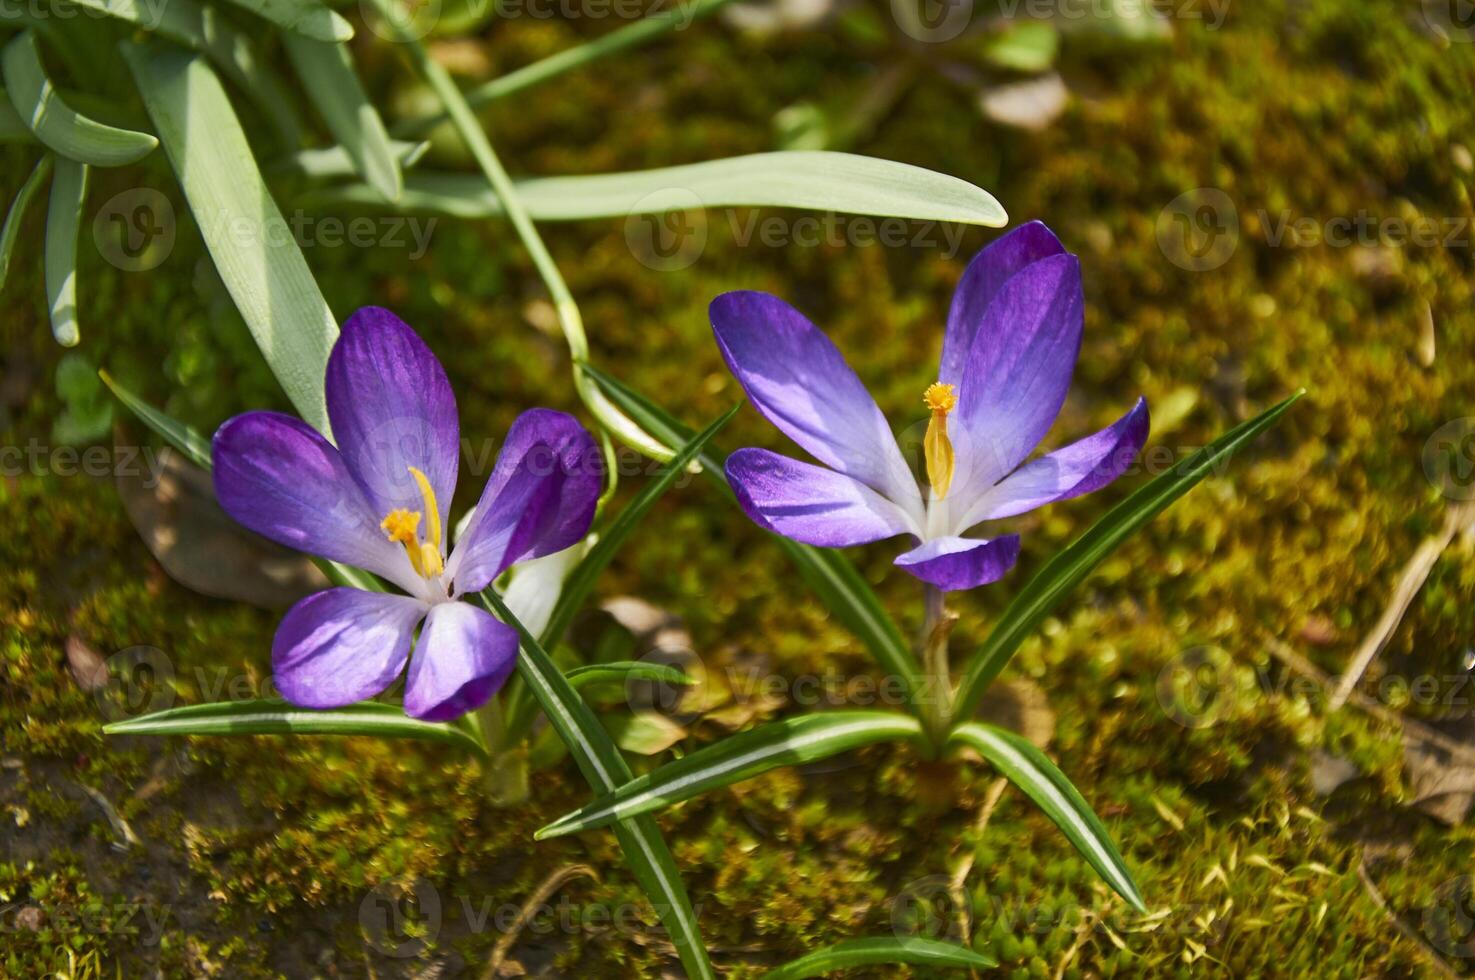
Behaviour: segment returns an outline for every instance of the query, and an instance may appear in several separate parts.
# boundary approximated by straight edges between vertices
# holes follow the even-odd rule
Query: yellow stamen
[[[924,438],[924,454],[928,479],[937,500],[945,499],[954,475],[955,461],[953,449],[947,430],[947,416],[956,406],[958,401],[955,386],[939,382],[930,385],[924,394],[924,402],[932,413]]]
[[[422,494],[425,514],[429,517],[425,542],[418,541],[418,531],[423,512],[399,508],[392,510],[380,524],[390,541],[402,544],[416,573],[427,578],[438,576],[445,570],[440,551],[441,534],[442,530],[438,506],[433,489],[424,473],[415,467],[408,467],[409,471],[416,481]]]

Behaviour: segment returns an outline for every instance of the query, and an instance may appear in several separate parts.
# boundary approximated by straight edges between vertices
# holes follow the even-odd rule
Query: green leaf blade
[[[329,432],[323,386],[328,354],[338,334],[337,323],[281,213],[266,188],[238,119],[216,75],[202,57],[157,42],[148,44],[124,44],[123,51],[217,269],[263,355],[302,418],[323,433]]]
[[[88,182],[89,165],[63,157],[57,157],[49,196],[45,241],[45,279],[51,328],[56,341],[64,347],[73,347],[80,342],[76,299],[77,249]]]
[[[0,234],[0,291],[4,288],[15,246],[19,238],[21,224],[30,205],[51,172],[54,158],[47,152],[39,160],[13,199]]]
[[[998,966],[996,961],[961,945],[926,938],[885,936],[849,940],[811,952],[765,974],[762,980],[802,980],[860,966],[899,964],[967,969],[988,969]]]
[[[1015,597],[982,645],[971,655],[955,701],[954,719],[970,718],[988,686],[1033,629],[1122,542],[1211,473],[1218,464],[1276,422],[1304,393],[1304,388],[1254,418],[1235,427],[1174,468],[1158,476],[1117,505],[1045,565]]]
[[[319,41],[288,33],[283,35],[286,49],[299,78],[333,136],[348,155],[357,173],[389,203],[397,202],[403,190],[403,179],[399,162],[400,152],[389,136],[383,120],[364,90],[346,45]]]
[[[588,782],[598,792],[609,792],[632,777],[628,765],[590,708],[575,691],[536,638],[527,631],[492,589],[480,594],[484,607],[518,632],[523,653],[517,660],[517,671],[539,702]],[[697,917],[676,866],[675,859],[652,818],[647,816],[617,823],[613,828],[626,860],[665,925],[688,976],[702,980],[716,980],[698,925]]]
[[[517,192],[532,219],[539,221],[564,221],[627,216],[697,208],[738,207],[787,207],[830,212],[941,221],[997,227],[1007,223],[1007,213],[989,193],[961,179],[898,162],[832,151],[777,151],[673,167],[622,173],[525,179],[516,182]],[[467,175],[423,172],[407,175],[401,206],[406,210],[435,212],[462,218],[482,218],[502,215],[501,205],[484,178]],[[309,200],[368,205],[377,203],[372,196],[350,189],[318,191]]]
[[[107,371],[99,371],[99,377],[119,401],[134,415],[169,444],[181,452],[196,465],[207,471],[213,469],[209,442],[193,428],[154,407],[120,384]]]
[[[226,0],[232,4],[284,28],[287,33],[318,41],[331,43],[348,41],[354,37],[354,28],[345,18],[318,0]]]
[[[103,726],[109,735],[181,735],[204,736],[237,735],[363,735],[384,738],[409,738],[438,742],[486,758],[486,750],[470,732],[455,725],[423,721],[408,717],[399,706],[369,702],[338,709],[320,710],[302,709],[280,699],[255,699],[242,701],[220,702],[169,709]]]
[[[604,826],[608,823],[647,813],[783,766],[804,764],[877,742],[918,738],[921,733],[920,723],[910,716],[892,712],[853,710],[801,716],[774,722],[730,736],[624,784],[611,793],[547,825],[534,834],[540,840]]]
[[[1018,734],[990,725],[971,722],[956,727],[950,738],[950,744],[968,746],[979,752],[1009,780],[1039,805],[1101,877],[1136,910],[1145,913],[1146,909],[1139,890],[1109,833],[1084,798],[1064,774],[1032,743]]]
[[[691,679],[679,669],[664,664],[636,661],[615,661],[606,663],[586,665],[572,669],[566,675],[568,681],[574,689],[579,690],[592,685],[638,681],[645,681],[686,686],[692,683]]]
[[[39,141],[60,156],[77,162],[106,167],[126,165],[140,160],[158,146],[158,140],[150,134],[110,126],[80,114],[63,102],[45,71],[34,34],[27,29],[14,38],[0,52],[0,72],[3,76],[8,96],[17,114]]]

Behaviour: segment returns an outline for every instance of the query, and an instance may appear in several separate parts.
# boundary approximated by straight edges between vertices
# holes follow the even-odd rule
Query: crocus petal
[[[1065,252],[1064,248],[1049,228],[1039,221],[1033,221],[1008,233],[981,250],[968,265],[953,295],[944,340],[938,381],[957,385],[961,383],[968,357],[989,305],[1005,282],[1027,266],[1041,259]]]
[[[710,316],[717,342],[728,365],[756,408],[772,423],[813,456],[836,471],[868,485],[909,511],[920,515],[921,501],[915,480],[905,462],[893,434],[875,402],[829,338],[796,310],[776,297],[761,292],[741,291],[721,294],[710,305]]]
[[[745,511],[758,525],[792,539],[816,546],[841,547],[879,540],[903,533],[918,533],[918,527],[899,507],[859,481],[820,466],[798,461],[763,449],[750,448],[737,450],[726,460],[726,476]]]
[[[1014,516],[1053,502],[1083,495],[1098,489],[1113,481],[1127,469],[1145,442],[1149,428],[1149,413],[1144,399],[1140,399],[1132,409],[1109,427],[1025,464],[988,492],[976,508],[960,521],[957,530],[961,531],[984,520]]]
[[[346,706],[384,692],[403,669],[410,652],[413,629],[428,611],[425,603],[409,597],[347,588],[333,588],[307,597],[291,608],[278,627],[271,650],[275,685],[285,699],[298,706],[322,709]]]
[[[408,467],[414,467],[425,473],[436,496],[443,527],[456,483],[459,445],[458,421],[454,396],[440,362],[415,332],[388,310],[367,306],[348,318],[327,362],[325,397],[334,437],[347,465],[380,518],[396,507],[423,512],[422,494]]]
[[[463,602],[445,602],[432,606],[410,664],[404,702],[406,714],[416,718],[433,721],[452,720],[483,705],[505,682],[515,666],[518,643],[516,632],[484,611]]]
[[[915,577],[945,591],[965,590],[993,582],[1002,577],[1015,564],[1020,548],[1019,535],[1007,535],[991,540],[950,537],[935,538],[898,557],[893,563]]]
[[[379,520],[339,454],[315,429],[299,419],[279,413],[257,411],[231,418],[218,429],[212,441],[213,479],[217,499],[228,514],[241,525],[287,547],[376,572],[412,591],[419,580],[402,550],[389,542],[379,527]]]
[[[997,290],[978,329],[961,382],[958,406],[949,429],[959,466],[950,493],[955,513],[967,513],[980,496],[1022,462],[1047,433],[1064,402],[1080,347],[1083,325],[1083,301],[1078,261],[1070,254],[1058,254],[1029,264]]]
[[[455,594],[481,590],[514,562],[540,557],[569,547],[587,534],[603,482],[603,462],[597,446],[587,431],[568,414],[536,408],[520,415],[512,426],[470,523],[457,543],[446,566],[446,574],[454,583]]]

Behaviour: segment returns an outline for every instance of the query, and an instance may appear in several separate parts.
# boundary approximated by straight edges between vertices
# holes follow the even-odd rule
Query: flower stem
[[[945,592],[934,586],[926,584],[924,619],[919,639],[919,654],[925,679],[923,720],[935,752],[940,752],[946,741],[951,718],[952,684],[948,652],[949,636],[956,617],[945,609]]]
[[[457,132],[483,172],[548,289],[573,362],[575,389],[593,416],[612,433],[645,456],[666,461],[674,452],[644,431],[605,397],[601,389],[582,369],[590,354],[581,314],[561,274],[517,194],[511,180],[461,90],[442,65],[433,60],[423,45],[404,31],[392,8],[396,0],[371,0],[393,30],[397,31],[411,60],[439,98]]]
[[[526,802],[529,796],[527,747],[519,739],[514,742],[508,736],[500,696],[494,696],[476,712],[484,743],[490,756],[483,768],[485,784],[489,799],[496,807],[507,808]]]

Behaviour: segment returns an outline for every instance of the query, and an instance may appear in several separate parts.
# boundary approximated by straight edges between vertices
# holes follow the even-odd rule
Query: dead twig
[[[543,904],[567,882],[578,877],[588,877],[598,882],[598,874],[592,867],[582,864],[575,864],[559,869],[550,874],[524,903],[512,925],[497,943],[482,975],[482,980],[495,980],[502,966],[521,932]]]
[[[1413,599],[1426,580],[1437,560],[1456,535],[1475,521],[1475,502],[1462,502],[1448,507],[1440,532],[1425,539],[1407,562],[1381,617],[1364,639],[1350,665],[1337,684],[1330,697],[1329,708],[1333,711],[1340,709],[1348,700],[1370,665],[1395,632]]]
[[[1374,882],[1367,868],[1365,850],[1359,857],[1357,872],[1359,878],[1369,896],[1378,907],[1391,921],[1400,934],[1415,944],[1425,955],[1442,976],[1458,980],[1459,974],[1449,965],[1441,954],[1413,929],[1409,927],[1402,917],[1391,907]]]
[[[1355,691],[1349,696],[1348,703],[1376,718],[1400,729],[1407,735],[1437,747],[1469,763],[1475,764],[1475,747],[1453,739],[1424,724],[1385,707],[1370,697]],[[1325,689],[1332,687],[1332,678],[1275,637],[1267,637],[1267,647],[1274,656],[1292,670],[1315,681]]]
[[[956,907],[956,914],[962,943],[971,947],[971,915],[965,887],[967,877],[975,862],[975,852],[971,849],[960,861],[951,878],[949,889],[950,896]],[[1007,780],[1001,777],[994,780],[989,786],[975,822],[974,831],[976,836],[982,836],[1008,784]]]

